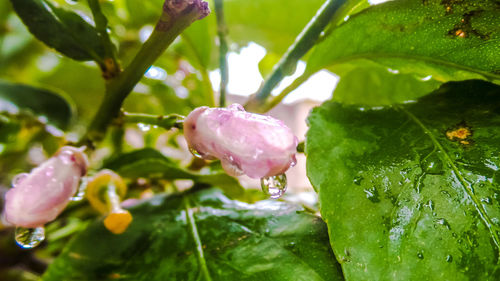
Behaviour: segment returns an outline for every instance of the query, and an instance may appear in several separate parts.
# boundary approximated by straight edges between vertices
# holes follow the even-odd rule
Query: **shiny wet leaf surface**
[[[390,107],[369,109],[329,102],[313,110],[309,117],[310,129],[307,135],[306,147],[308,176],[319,195],[322,215],[329,227],[332,247],[343,268],[346,280],[500,280],[499,260],[500,210],[500,87],[479,80],[466,82],[446,84],[437,91],[415,102]]]
[[[44,276],[43,280],[205,280],[209,278],[213,280],[343,280],[339,267],[328,244],[328,238],[326,226],[320,218],[304,212],[301,208],[291,204],[272,200],[261,201],[252,205],[230,200],[216,190],[205,190],[186,196],[158,196],[129,209],[135,219],[123,235],[113,235],[105,229],[101,221],[97,221],[75,239],[52,264]],[[203,273],[204,266],[208,272]]]

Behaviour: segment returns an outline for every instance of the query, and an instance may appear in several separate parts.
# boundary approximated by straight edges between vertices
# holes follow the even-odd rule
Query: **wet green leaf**
[[[57,280],[205,280],[202,269],[205,264],[211,280],[343,280],[339,267],[328,245],[328,238],[326,226],[320,218],[302,211],[301,207],[278,201],[261,201],[251,205],[226,198],[219,191],[206,190],[191,195],[164,196],[155,197],[130,209],[134,219],[128,230],[123,235],[114,235],[105,229],[100,219],[73,240],[58,258],[53,262],[44,276],[44,281]]]
[[[322,216],[328,223],[332,246],[347,280],[499,280],[500,186],[500,87],[480,80],[444,84],[438,91],[413,103],[378,109],[368,109],[328,102],[312,111],[309,117],[310,129],[306,137],[307,174],[319,195]]]
[[[46,117],[48,122],[52,123],[62,129],[65,129],[71,122],[74,112],[72,105],[68,101],[68,100],[60,95],[45,89],[36,88],[31,86],[0,81],[0,100],[6,108],[0,108],[0,110],[8,110],[12,109],[16,111],[21,110],[28,110],[38,117],[42,116]]]
[[[198,173],[179,167],[179,164],[166,157],[158,151],[151,148],[146,148],[122,154],[115,157],[104,163],[103,167],[113,170],[122,176],[131,178],[146,177],[158,177],[171,180],[178,179],[188,179],[196,182],[208,184],[219,187],[232,197],[237,197],[243,194],[243,189],[236,179],[221,171],[214,173]]]
[[[100,61],[104,53],[104,48],[97,32],[93,26],[88,23],[79,15],[71,11],[54,6],[49,0],[11,0],[14,9],[33,35],[50,47],[55,49],[64,55],[76,60],[93,60]]]
[[[370,60],[392,69],[405,73],[415,74],[421,78],[431,75],[434,80],[444,82],[452,80],[481,79],[500,81],[500,52],[498,52],[498,41],[500,37],[500,11],[497,0],[465,0],[461,1],[423,0],[399,0],[373,6],[353,16],[345,23],[332,31],[317,46],[308,61],[308,71],[314,72],[322,68],[329,68],[334,72],[338,71],[337,67],[347,63],[363,67],[363,60]]]

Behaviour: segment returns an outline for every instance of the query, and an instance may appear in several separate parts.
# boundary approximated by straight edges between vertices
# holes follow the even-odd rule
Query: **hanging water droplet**
[[[45,229],[42,227],[33,228],[29,228],[17,227],[15,231],[15,239],[17,244],[21,247],[25,249],[30,249],[35,247],[39,245],[45,238]]]
[[[138,123],[137,125],[141,131],[146,132],[150,130],[151,129],[151,125],[142,123]]]
[[[282,174],[278,175],[269,177],[261,178],[261,187],[264,193],[268,195],[273,199],[277,199],[281,197],[285,192],[287,188],[287,179],[285,174]]]
[[[15,187],[30,174],[27,173],[21,173],[17,175],[12,179],[12,187]]]
[[[293,167],[297,164],[297,160],[295,155],[296,154],[292,155],[292,160],[291,158],[290,166]]]
[[[72,201],[79,201],[83,199],[84,198],[88,182],[88,178],[86,177],[82,177],[81,180],[80,184],[74,196],[69,199]]]
[[[197,158],[203,159],[202,155],[194,148],[190,146],[189,149],[190,153]]]

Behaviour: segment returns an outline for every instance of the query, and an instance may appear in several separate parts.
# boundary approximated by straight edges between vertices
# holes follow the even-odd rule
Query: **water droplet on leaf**
[[[285,174],[282,174],[278,175],[269,177],[261,178],[261,187],[264,193],[268,195],[273,199],[277,199],[281,197],[285,192],[287,187],[287,179]]]
[[[371,202],[376,203],[380,202],[379,195],[377,190],[376,187],[372,187],[368,189],[364,189],[365,195],[366,193],[366,198],[370,200]]]
[[[361,183],[364,178],[361,176],[356,176],[353,181],[353,183],[357,185],[361,185]]]
[[[29,228],[17,227],[15,231],[15,239],[17,244],[21,247],[25,249],[30,249],[35,247],[39,245],[45,238],[45,229],[42,227],[33,228]]]
[[[417,256],[419,259],[423,259],[424,257],[423,253],[419,252],[418,254],[417,252]]]
[[[454,260],[453,259],[452,255],[447,255],[446,260],[449,264],[450,263]]]

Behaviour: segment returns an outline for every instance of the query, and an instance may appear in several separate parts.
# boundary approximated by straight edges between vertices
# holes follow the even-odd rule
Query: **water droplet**
[[[353,181],[353,183],[357,185],[361,185],[361,183],[364,178],[361,176],[356,176]]]
[[[245,111],[244,107],[242,105],[235,103],[233,104],[232,104],[228,107],[230,110],[241,111]]]
[[[279,175],[263,178],[261,178],[261,187],[264,193],[268,195],[273,199],[277,199],[281,197],[285,192],[287,187],[287,179],[285,174],[281,174]]]
[[[86,177],[82,177],[81,180],[80,184],[74,196],[69,199],[72,201],[79,201],[83,199],[85,195],[86,190],[88,181],[88,178]]]
[[[370,200],[371,202],[376,203],[380,202],[379,195],[377,190],[376,187],[372,187],[368,189],[364,189],[365,195],[366,193],[366,198]]]
[[[12,187],[15,187],[23,181],[29,174],[27,173],[21,173],[17,175],[12,179]]]
[[[17,227],[15,231],[15,239],[17,244],[21,247],[25,249],[30,249],[35,247],[39,245],[45,238],[45,229],[42,227],[33,228],[29,228]]]
[[[194,148],[193,147],[189,147],[189,150],[191,154],[197,158],[203,159],[202,155]]]
[[[446,260],[449,264],[450,263],[454,260],[453,259],[452,255],[447,255]]]
[[[446,219],[442,218],[441,218],[436,221],[436,222],[441,225],[445,227],[449,230],[451,229],[451,227],[447,221]]]
[[[417,252],[417,257],[420,259],[424,259],[424,257],[423,253],[419,252],[418,254]]]
[[[151,126],[149,124],[139,123],[137,125],[141,131],[146,132],[150,130],[151,128]]]
[[[487,198],[483,198],[482,197],[481,202],[485,203],[489,205],[492,204],[492,199],[489,197],[485,197]]]
[[[422,163],[422,167],[424,171],[428,174],[430,174],[439,175],[444,173],[443,166],[443,164],[441,160],[438,156],[430,156],[430,157],[423,161]]]
[[[290,164],[291,167],[294,167],[297,163],[296,155],[295,154],[290,158],[292,158]]]

